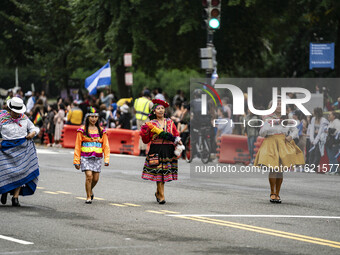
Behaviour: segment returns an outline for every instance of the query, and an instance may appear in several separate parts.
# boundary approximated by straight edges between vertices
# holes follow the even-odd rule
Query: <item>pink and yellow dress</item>
[[[77,130],[77,135],[74,153],[74,165],[80,165],[81,169],[84,173],[84,171],[88,170],[96,172],[101,172],[101,168],[103,156],[104,156],[104,162],[109,164],[110,150],[106,130],[101,128],[102,132],[102,137],[99,136],[98,130],[92,131],[89,130],[89,138],[86,134],[84,125]]]
[[[163,131],[157,120],[152,120],[143,125],[141,129],[141,135],[142,139],[145,144],[151,142],[150,149],[146,158],[143,170],[142,177],[143,179],[160,182],[167,182],[177,180],[178,176],[178,164],[177,157],[174,153],[175,147],[173,142],[159,137],[159,132],[164,131],[170,133],[175,137],[179,137],[179,134],[173,121],[168,118],[165,125]],[[159,159],[159,164],[155,165],[150,163],[150,156],[154,155],[157,154]]]

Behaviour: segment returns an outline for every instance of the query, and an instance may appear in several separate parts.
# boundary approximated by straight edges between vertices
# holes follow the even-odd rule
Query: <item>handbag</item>
[[[160,162],[159,159],[159,154],[153,153],[155,154],[150,154],[149,157],[149,165],[152,166],[158,166]]]

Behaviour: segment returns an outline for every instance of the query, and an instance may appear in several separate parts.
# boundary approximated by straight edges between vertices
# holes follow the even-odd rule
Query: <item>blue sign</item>
[[[310,43],[310,54],[309,69],[318,68],[329,68],[334,69],[334,43]]]

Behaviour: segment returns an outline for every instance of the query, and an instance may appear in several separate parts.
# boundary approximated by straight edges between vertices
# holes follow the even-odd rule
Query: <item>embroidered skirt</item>
[[[2,147],[0,150],[0,194],[12,191],[12,193],[15,188],[22,187],[19,194],[25,196],[34,194],[37,186],[39,173],[39,169],[38,160],[34,143],[32,140],[28,140],[25,138],[14,140],[5,140],[1,142]]]
[[[282,166],[289,167],[296,165],[300,165],[305,164],[304,157],[303,153],[293,140],[289,142],[285,139],[285,134],[280,134],[278,135],[272,135],[265,138],[256,156],[254,164],[256,166],[264,165],[268,167],[278,167]]]
[[[80,159],[81,165],[81,171],[84,172],[84,171],[89,170],[95,172],[101,172],[102,158],[92,157],[81,157],[81,161]]]
[[[142,174],[142,178],[148,180],[162,182],[167,182],[177,180],[178,176],[178,163],[176,155],[174,153],[174,144],[151,144],[149,152],[146,158]],[[149,164],[149,157],[153,154],[159,154],[159,165],[154,166]]]

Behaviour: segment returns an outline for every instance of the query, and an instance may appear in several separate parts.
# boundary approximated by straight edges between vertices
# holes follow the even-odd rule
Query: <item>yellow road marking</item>
[[[114,203],[110,203],[110,205],[112,205],[122,207],[127,207],[127,205],[120,204]]]
[[[35,189],[46,189],[43,187],[38,187]]]
[[[44,193],[53,194],[55,195],[59,193],[56,192],[48,191],[44,191]]]
[[[146,212],[148,212],[158,214],[165,214],[165,212],[156,211],[152,210],[146,210]]]
[[[85,200],[87,199],[83,197],[76,197],[76,199]]]
[[[64,194],[73,194],[70,192],[60,191],[56,191],[57,193]]]
[[[179,214],[179,212],[177,212],[166,210],[160,210],[160,211],[173,214]]]
[[[94,199],[104,201],[102,200],[106,200],[107,199],[96,197],[94,197]]]
[[[232,224],[241,226],[250,227],[256,229],[273,232],[276,233],[284,234],[302,238],[309,239],[313,240],[326,242],[338,245],[340,245],[340,242],[337,242],[329,240],[319,238],[303,235],[293,233],[282,231],[271,229],[254,226],[239,223],[224,221],[209,218],[201,217],[201,218],[213,221],[220,222],[226,222]]]
[[[138,207],[142,205],[139,205],[131,203],[122,203],[129,206]]]
[[[269,235],[281,237],[300,241],[305,242],[328,246],[335,248],[340,248],[340,242],[337,242],[329,240],[318,238],[302,235],[271,229],[258,227],[250,225],[242,224],[228,221],[218,220],[213,219],[204,217],[194,217],[180,216],[177,218],[182,218],[201,222],[213,224],[218,225],[250,231]]]

